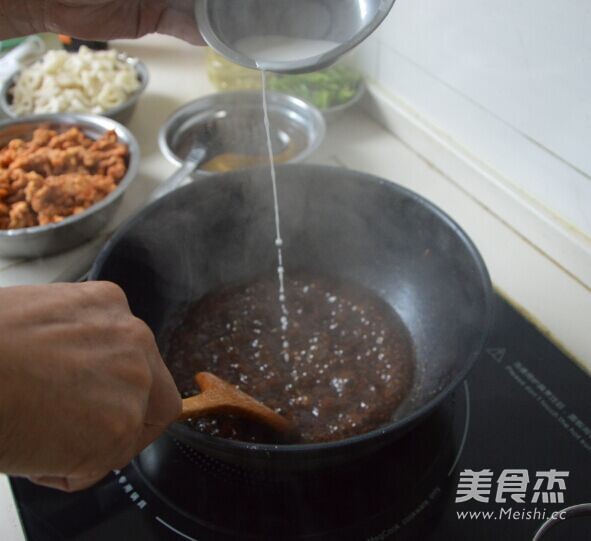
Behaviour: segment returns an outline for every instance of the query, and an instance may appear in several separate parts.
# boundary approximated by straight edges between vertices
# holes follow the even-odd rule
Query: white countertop
[[[591,370],[591,341],[588,336],[591,317],[591,291],[565,271],[489,209],[479,202],[478,193],[471,193],[437,170],[402,141],[376,123],[358,107],[330,123],[325,142],[310,162],[338,165],[365,171],[394,181],[416,191],[431,200],[451,215],[469,234],[483,254],[496,288],[551,335],[583,365]],[[148,195],[156,185],[174,171],[173,166],[162,157],[157,145],[157,130],[171,112],[186,102],[213,91],[205,73],[205,51],[168,37],[150,36],[134,42],[126,41],[116,42],[115,47],[143,59],[151,70],[151,82],[129,126],[138,139],[142,150],[142,158],[139,177],[128,193],[111,229],[144,204]],[[0,260],[0,286],[72,280],[86,271],[104,240],[105,236],[64,255],[33,261]],[[0,476],[0,541],[19,541],[24,538],[20,532],[6,479]]]

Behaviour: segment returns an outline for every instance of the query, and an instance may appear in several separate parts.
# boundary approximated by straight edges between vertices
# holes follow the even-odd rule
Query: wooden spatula
[[[201,391],[198,395],[183,399],[182,410],[179,420],[202,417],[208,415],[234,415],[260,423],[271,428],[288,440],[297,439],[298,433],[293,424],[285,418],[228,382],[208,372],[200,372],[195,375],[195,380]]]

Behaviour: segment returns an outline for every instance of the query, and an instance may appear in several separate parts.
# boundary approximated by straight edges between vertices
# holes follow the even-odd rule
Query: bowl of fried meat
[[[136,176],[139,165],[139,146],[131,132],[117,121],[101,116],[63,113],[0,121],[0,257],[32,258],[57,254],[73,248],[95,237],[107,226],[121,202],[123,195]]]

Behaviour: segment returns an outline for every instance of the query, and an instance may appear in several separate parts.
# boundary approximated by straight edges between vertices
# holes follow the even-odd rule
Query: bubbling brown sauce
[[[414,368],[414,350],[408,330],[394,310],[372,292],[355,284],[318,277],[285,279],[285,290],[289,315],[289,328],[285,331],[281,330],[276,279],[222,289],[206,295],[183,313],[181,323],[172,332],[166,354],[167,363],[183,397],[199,392],[193,378],[196,371],[208,371],[232,383],[292,421],[299,430],[302,441],[308,443],[338,440],[367,432],[388,422],[411,388]],[[278,443],[277,436],[262,428],[236,418],[205,418],[188,421],[196,430],[221,437],[251,442]],[[288,342],[288,357],[284,347]]]

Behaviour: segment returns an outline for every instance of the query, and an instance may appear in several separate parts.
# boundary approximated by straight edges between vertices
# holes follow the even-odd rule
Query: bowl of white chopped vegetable
[[[43,57],[32,64],[23,68],[4,82],[0,96],[0,107],[6,115],[13,118],[46,114],[65,113],[99,114],[126,124],[131,118],[138,102],[149,81],[149,73],[145,64],[137,58],[130,57],[113,49],[105,51],[95,51],[83,46],[78,52],[72,53],[61,50],[51,50],[45,53]]]

